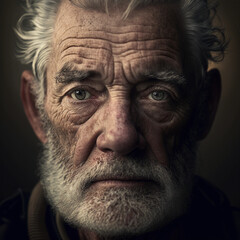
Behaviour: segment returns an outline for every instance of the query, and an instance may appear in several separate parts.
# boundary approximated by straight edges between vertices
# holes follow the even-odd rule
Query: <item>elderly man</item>
[[[220,73],[215,69],[208,72],[208,61],[221,61],[226,46],[223,33],[212,25],[211,9],[205,0],[162,1],[124,0],[113,1],[101,0],[33,0],[27,2],[26,12],[19,21],[16,32],[20,38],[20,50],[19,55],[23,63],[32,63],[32,71],[24,71],[22,75],[21,95],[26,114],[35,133],[43,144],[43,151],[40,161],[40,182],[33,191],[29,200],[22,200],[21,204],[29,210],[21,212],[16,206],[19,195],[8,201],[5,205],[9,222],[4,233],[6,239],[106,239],[235,239],[230,207],[224,195],[203,180],[194,176],[194,168],[197,143],[207,135],[213,121],[220,95]]]

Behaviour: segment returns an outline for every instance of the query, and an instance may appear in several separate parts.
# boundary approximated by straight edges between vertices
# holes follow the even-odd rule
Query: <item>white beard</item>
[[[171,170],[162,166],[154,159],[143,158],[137,159],[133,157],[117,158],[97,161],[95,165],[89,165],[87,161],[77,169],[72,166],[71,158],[68,153],[63,152],[53,133],[49,135],[41,160],[40,168],[41,176],[41,180],[50,204],[63,216],[65,220],[78,228],[87,229],[93,231],[102,236],[127,236],[138,235],[162,227],[183,213],[189,201],[189,195],[192,183],[192,171],[191,167],[186,166],[185,159],[182,158],[182,154],[193,157],[193,151],[189,150],[185,147],[181,154],[175,155],[175,159],[171,159],[173,166]],[[102,176],[131,177],[150,179],[157,183],[154,187],[138,187],[134,188],[124,187],[119,188],[111,187],[104,188],[100,191],[95,191],[91,183],[95,179]]]

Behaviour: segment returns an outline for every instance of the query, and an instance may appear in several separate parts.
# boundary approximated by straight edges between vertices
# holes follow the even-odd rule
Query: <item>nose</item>
[[[104,152],[109,151],[115,152],[121,155],[126,155],[130,153],[138,148],[143,148],[144,144],[143,137],[137,129],[136,124],[134,120],[135,117],[133,113],[132,114],[130,109],[129,104],[125,103],[115,102],[108,107],[106,112],[104,116],[103,123],[104,127],[102,133],[98,137],[96,144],[99,149]]]

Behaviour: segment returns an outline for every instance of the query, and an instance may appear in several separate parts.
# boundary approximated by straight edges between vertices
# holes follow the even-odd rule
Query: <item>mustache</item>
[[[77,171],[74,177],[73,182],[79,183],[79,187],[83,191],[87,189],[95,182],[106,180],[117,180],[128,181],[132,180],[137,181],[151,181],[155,183],[160,186],[160,189],[164,187],[162,180],[171,179],[171,174],[167,168],[149,159],[145,159],[145,161],[136,161],[136,159],[131,157],[126,157],[124,158],[113,158],[109,160],[105,161],[97,161],[94,165],[90,166],[90,164],[82,165]]]

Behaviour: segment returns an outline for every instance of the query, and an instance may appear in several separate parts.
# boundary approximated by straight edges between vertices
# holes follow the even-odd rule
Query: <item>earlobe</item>
[[[221,94],[221,77],[220,73],[218,69],[213,69],[208,72],[207,73],[207,87],[208,85],[207,94],[207,99],[206,104],[203,108],[204,116],[203,120],[204,120],[203,126],[198,133],[198,140],[203,140],[208,134],[211,128],[214,121],[218,106]]]
[[[31,71],[25,71],[22,73],[21,80],[21,87],[20,91],[22,102],[24,107],[25,113],[35,133],[39,139],[42,143],[46,143],[47,139],[43,129],[41,119],[40,119],[38,110],[36,107],[35,97],[32,91],[32,87],[34,79],[34,77]]]

